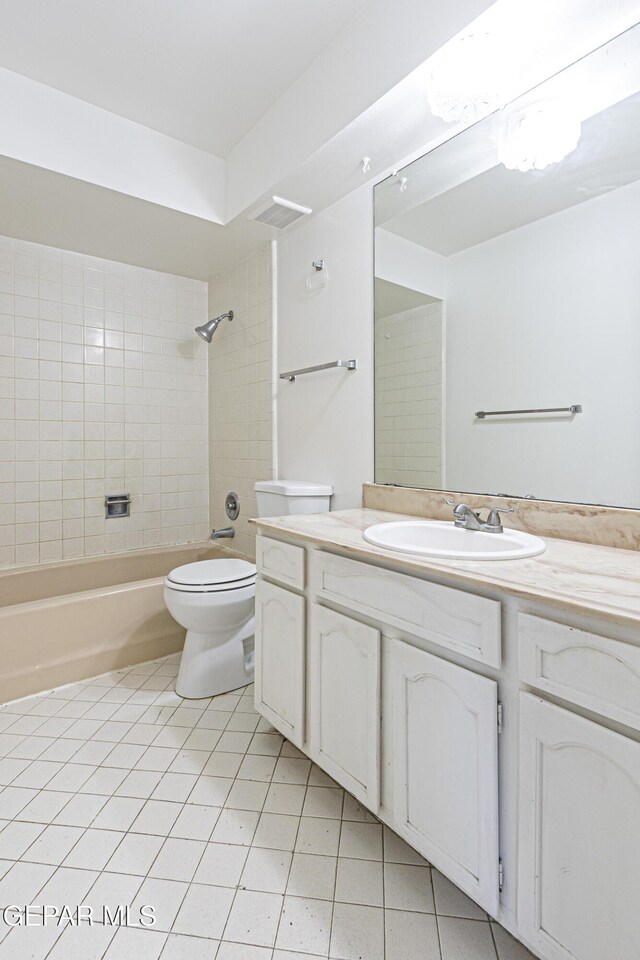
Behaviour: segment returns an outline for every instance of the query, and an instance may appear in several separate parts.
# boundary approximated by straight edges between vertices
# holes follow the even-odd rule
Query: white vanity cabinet
[[[532,695],[522,693],[520,709],[520,805],[518,895],[518,929],[524,939],[547,960],[639,960],[640,945],[640,743]]]
[[[384,669],[389,672],[390,701],[383,708],[390,711],[389,738],[383,748],[393,768],[393,829],[495,917],[498,909],[498,804],[497,683],[399,640],[390,640],[385,645]]]
[[[501,611],[497,601],[322,551],[310,551],[306,565],[296,553],[298,546],[261,536],[257,550],[259,573],[256,616],[256,707],[264,716],[370,810],[388,824],[493,915],[497,915],[499,889],[497,725],[497,682],[418,647],[422,640],[478,664],[479,668],[501,664]],[[304,598],[293,590],[300,588],[308,565],[311,585]],[[385,778],[387,801],[380,804]]]
[[[633,622],[611,625],[594,615],[568,613],[543,602],[490,589],[479,593],[458,584],[385,567],[379,556],[372,562],[261,535],[256,638],[256,709],[372,812],[544,960],[640,960],[640,634]]]

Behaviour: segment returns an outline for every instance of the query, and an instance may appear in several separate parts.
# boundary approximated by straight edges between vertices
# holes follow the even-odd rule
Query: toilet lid
[[[245,582],[254,580],[256,573],[256,566],[240,559],[216,559],[212,560],[200,561],[178,567],[169,573],[167,580],[172,583],[188,586],[201,586],[226,585],[230,588],[240,586]]]

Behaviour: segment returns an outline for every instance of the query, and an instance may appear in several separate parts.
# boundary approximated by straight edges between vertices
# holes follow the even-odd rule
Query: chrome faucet
[[[450,500],[446,500],[447,505],[454,506],[454,525],[459,528],[465,529],[471,531],[480,531],[490,533],[503,533],[504,529],[501,520],[500,514],[514,512],[513,508],[495,508],[490,510],[486,521],[482,521],[479,513],[472,510],[469,506],[464,503],[459,503]]]
[[[210,536],[211,540],[215,541],[222,538],[233,538],[235,535],[235,531],[233,527],[229,527],[225,528],[213,529]]]

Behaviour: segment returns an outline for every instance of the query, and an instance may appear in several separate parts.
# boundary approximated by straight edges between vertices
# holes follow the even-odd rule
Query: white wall
[[[208,535],[207,472],[207,350],[192,329],[206,318],[207,292],[205,283],[0,236],[0,568],[203,539]],[[131,492],[131,517],[104,520],[104,496]]]
[[[635,183],[461,252],[447,259],[447,486],[456,489],[615,504],[640,506],[640,435],[637,424],[640,396],[638,361],[640,354],[640,183]],[[475,410],[563,406],[583,403],[584,413],[571,417],[475,421]]]
[[[338,368],[301,377],[294,383],[277,380],[279,477],[330,482],[334,487],[333,509],[342,509],[360,504],[362,483],[373,478],[373,195],[369,184],[287,233],[278,242],[278,369],[284,371],[339,359],[357,358],[360,367],[353,372]],[[326,258],[330,278],[328,285],[315,296],[306,292],[305,279],[312,270],[312,260]]]
[[[231,547],[249,556],[255,556],[255,527],[248,521],[257,514],[254,486],[256,481],[273,478],[272,355],[272,269],[270,244],[265,244],[260,250],[217,275],[209,283],[209,317],[234,309],[233,322],[223,321],[216,332],[209,350],[210,516],[213,527],[225,527],[231,524],[225,512],[225,499],[228,492],[235,491],[240,499],[240,515],[232,524],[236,532]]]

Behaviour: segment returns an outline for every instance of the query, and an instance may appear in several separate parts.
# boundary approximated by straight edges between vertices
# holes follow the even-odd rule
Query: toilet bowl
[[[175,569],[166,577],[164,596],[167,608],[176,621],[188,630],[175,689],[181,697],[193,699],[211,697],[250,684],[254,676],[255,623],[254,618],[256,566],[240,559],[230,558],[196,562]],[[306,481],[269,480],[255,482],[257,513],[261,517],[328,512],[333,491],[330,485]]]
[[[175,620],[187,630],[175,691],[179,696],[192,699],[207,698],[247,685],[253,681],[254,665],[254,620],[256,567],[252,564],[238,559],[215,559],[188,564],[171,571],[164,583],[164,597],[167,608]]]

